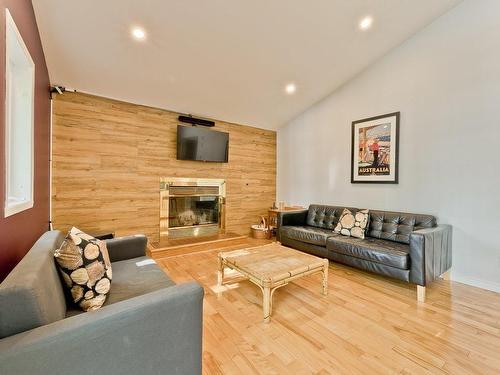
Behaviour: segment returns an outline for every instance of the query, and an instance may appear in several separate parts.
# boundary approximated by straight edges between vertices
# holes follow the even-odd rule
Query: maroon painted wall
[[[31,0],[0,0],[0,282],[26,253],[42,233],[48,229],[49,215],[49,159],[50,137],[50,111],[49,78]],[[35,155],[34,192],[34,207],[4,219],[5,186],[5,103],[5,8],[8,8],[19,30],[35,64],[35,112],[34,151]]]

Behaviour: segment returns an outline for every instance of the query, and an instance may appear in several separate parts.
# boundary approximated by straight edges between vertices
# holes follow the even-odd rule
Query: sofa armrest
[[[410,257],[411,261],[410,270],[410,282],[418,285],[425,286],[440,276],[451,268],[452,262],[452,227],[449,225],[438,225],[437,227],[431,228],[427,228],[414,231],[410,235]]]
[[[202,344],[202,316],[203,290],[197,283],[187,283],[163,289],[103,307],[98,310],[85,313],[65,319],[18,334],[0,340],[0,374],[5,375],[17,375],[21,374],[40,375],[51,374],[56,375],[113,374],[201,374]]]
[[[277,228],[276,233],[277,241],[280,241],[280,226],[292,226],[305,225],[307,217],[308,211],[307,209],[305,210],[298,211],[282,212],[278,212],[277,217]]]
[[[138,235],[119,237],[111,239],[105,240],[110,258],[111,262],[119,261],[144,256],[146,255],[147,238],[145,235],[139,234]]]

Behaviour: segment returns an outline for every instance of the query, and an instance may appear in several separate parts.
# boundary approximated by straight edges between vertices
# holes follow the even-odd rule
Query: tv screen
[[[213,162],[228,162],[228,150],[229,134],[224,132],[215,131],[199,127],[178,125],[177,130],[177,159],[182,160],[210,161]]]

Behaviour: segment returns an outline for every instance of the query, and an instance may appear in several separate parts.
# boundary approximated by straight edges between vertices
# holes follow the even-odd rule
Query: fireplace
[[[208,235],[220,233],[225,227],[225,181],[217,179],[171,178],[160,178],[160,238],[169,238],[188,237]]]
[[[196,196],[182,197],[176,196],[169,198],[169,228],[178,228],[180,227],[218,224],[219,220],[219,196]]]

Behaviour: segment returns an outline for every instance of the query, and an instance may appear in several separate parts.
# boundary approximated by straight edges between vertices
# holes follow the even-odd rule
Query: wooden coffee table
[[[276,289],[286,285],[291,281],[311,274],[321,272],[323,276],[322,283],[322,291],[325,296],[327,294],[328,278],[328,260],[285,247],[278,243],[273,243],[267,245],[228,252],[222,252],[218,254],[218,285],[221,286],[224,281],[224,270],[226,267],[237,271],[250,281],[258,286],[262,290],[263,296],[263,308],[264,322],[269,322],[272,311],[272,300],[273,294]]]

